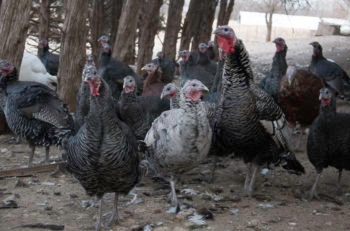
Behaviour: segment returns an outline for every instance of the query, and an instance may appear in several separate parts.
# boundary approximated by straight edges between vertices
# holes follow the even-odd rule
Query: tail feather
[[[305,173],[305,170],[301,163],[298,161],[294,153],[290,152],[284,152],[279,155],[279,158],[275,165],[279,165],[285,169],[291,174],[293,174],[300,175]]]

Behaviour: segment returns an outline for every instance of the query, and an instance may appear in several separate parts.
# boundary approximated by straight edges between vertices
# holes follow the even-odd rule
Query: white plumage
[[[45,66],[37,56],[26,51],[24,51],[24,52],[20,69],[19,78],[20,81],[32,81],[41,83],[45,85],[54,90],[56,90],[57,86],[57,77],[52,75],[47,72]]]
[[[171,175],[179,170],[185,170],[190,169],[198,165],[207,155],[211,146],[212,133],[207,116],[207,112],[203,103],[200,99],[204,91],[208,91],[208,88],[199,81],[194,79],[186,82],[180,93],[180,108],[166,111],[161,114],[153,123],[145,138],[145,142],[152,152],[152,158],[161,173],[166,173]],[[177,205],[174,183],[172,177],[170,181],[172,189],[172,204]]]

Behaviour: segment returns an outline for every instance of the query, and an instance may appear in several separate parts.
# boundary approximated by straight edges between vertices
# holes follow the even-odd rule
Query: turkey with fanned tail
[[[253,82],[253,76],[248,55],[242,41],[237,38],[232,28],[228,26],[221,26],[216,29],[215,33],[217,36],[219,46],[225,54],[225,60],[222,78],[222,82],[221,97],[213,121],[213,145],[212,152],[223,155],[227,155],[233,153],[238,157],[242,158],[248,165],[248,172],[246,176],[244,187],[244,191],[251,195],[253,189],[257,168],[262,165],[279,164],[292,173],[300,174],[304,172],[304,168],[289,149],[287,141],[284,134],[285,120],[282,112],[274,100]],[[270,125],[271,130],[269,133],[265,126]],[[252,164],[254,164],[253,172],[251,171]]]

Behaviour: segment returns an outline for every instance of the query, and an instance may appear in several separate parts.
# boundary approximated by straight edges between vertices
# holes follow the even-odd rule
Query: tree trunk
[[[192,42],[192,49],[193,49],[197,48],[199,44],[203,42],[206,43],[209,41],[213,32],[213,23],[215,15],[216,3],[216,1],[210,0],[205,0],[203,4],[202,4],[200,17],[201,19],[197,28],[198,28],[195,32]]]
[[[272,23],[273,11],[269,12],[271,13],[265,13],[265,17],[267,28],[266,42],[267,42],[271,41],[272,25]]]
[[[201,8],[202,5],[206,5],[201,1],[203,0],[191,0],[189,6],[189,7],[182,29],[180,48],[180,50],[190,49],[189,48],[190,44],[194,33],[193,33],[195,29],[199,27],[200,18]]]
[[[140,16],[140,22],[144,22],[140,26],[140,33],[138,50],[137,61],[137,72],[140,74],[142,68],[145,64],[150,62],[152,58],[152,54],[154,45],[154,38],[157,32],[160,20],[159,13],[160,8],[164,0],[145,0],[144,7],[142,7],[142,12]]]
[[[115,43],[116,36],[119,24],[122,11],[123,3],[124,2],[126,2],[122,0],[112,0],[111,3],[111,15],[110,17],[112,21],[111,23],[110,34],[110,43],[113,44]]]
[[[221,0],[220,3],[220,8],[217,21],[217,27],[220,25],[228,25],[231,14],[233,10],[234,2],[236,1],[232,0],[229,0],[228,6],[227,4],[227,0]]]
[[[180,28],[182,16],[182,12],[184,4],[184,0],[170,0],[170,4],[169,5],[167,22],[165,35],[164,42],[163,50],[167,57],[171,60],[175,60],[176,58],[176,46],[178,38],[178,35]]]
[[[99,42],[97,41],[100,36],[103,35],[104,31],[104,23],[105,25],[104,18],[104,0],[93,0],[92,5],[92,13],[89,18],[91,31],[91,41],[92,54],[93,54],[95,58],[95,62],[97,63],[97,58],[99,54],[100,46]]]
[[[189,44],[193,38],[192,45],[192,49],[197,49],[199,42],[207,42],[210,38],[212,31],[212,24],[214,19],[215,13],[216,1],[210,0],[191,0],[188,12],[187,12],[182,32],[182,37],[180,46],[180,50],[189,49]]]
[[[86,39],[87,31],[86,22],[88,10],[88,1],[84,0],[75,0],[73,1],[65,1],[65,12],[66,18],[63,26],[61,50],[60,55],[60,66],[58,74],[59,89],[58,90],[60,96],[69,106],[71,111],[75,111],[76,103],[76,95],[81,82],[82,69],[85,63],[86,43]]]
[[[114,43],[112,56],[125,63],[134,63],[135,59],[135,43],[137,23],[138,19],[138,14],[143,1],[135,0],[127,0],[123,6],[122,13],[120,19],[117,33],[115,43]]]
[[[3,0],[1,7],[0,14],[0,38],[1,36],[0,45],[0,58],[11,61],[18,70],[20,69],[21,62],[25,45],[25,41],[27,36],[27,32],[29,27],[29,19],[32,1],[30,0],[17,1],[9,0]]]
[[[39,19],[39,40],[44,39],[48,41],[49,39],[49,21],[50,15],[49,0],[41,0],[40,10]]]

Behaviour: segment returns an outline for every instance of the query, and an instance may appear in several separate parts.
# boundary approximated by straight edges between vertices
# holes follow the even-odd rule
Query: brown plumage
[[[157,65],[153,63],[148,63],[141,69],[147,71],[147,75],[144,81],[143,85],[143,89],[142,96],[160,96],[162,92],[162,90],[165,85],[165,84],[162,80],[162,74]]]
[[[320,103],[318,99],[319,91],[323,86],[322,80],[318,78],[313,74],[307,70],[299,69],[293,66],[289,66],[286,75],[282,78],[280,87],[279,98],[279,104],[286,116],[287,120],[291,126],[295,127],[297,121],[303,127],[308,127],[313,121],[319,113],[319,107]]]

